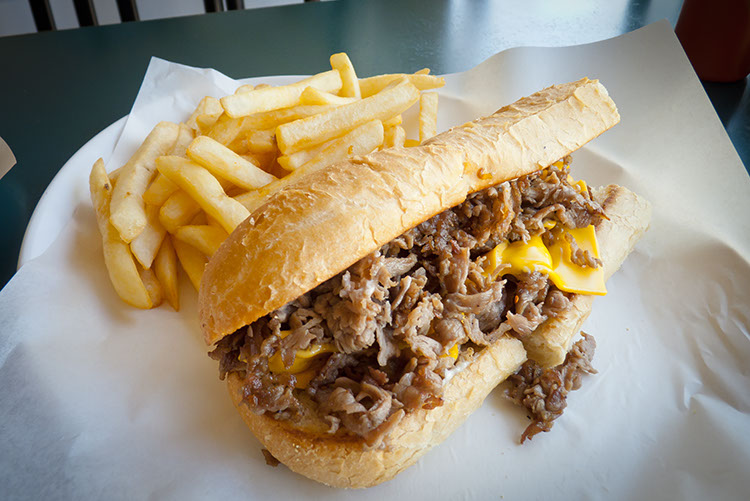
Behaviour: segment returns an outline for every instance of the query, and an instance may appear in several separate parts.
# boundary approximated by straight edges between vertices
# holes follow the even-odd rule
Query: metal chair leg
[[[29,0],[29,1],[37,31],[49,31],[56,30],[56,28],[48,0]]]
[[[207,13],[216,12],[220,12],[224,10],[222,0],[204,0],[205,9]]]
[[[120,16],[121,22],[125,22],[140,21],[139,16],[135,0],[117,0],[118,11]]]
[[[98,26],[98,21],[92,0],[74,0],[74,6],[79,25],[80,27],[89,26]]]

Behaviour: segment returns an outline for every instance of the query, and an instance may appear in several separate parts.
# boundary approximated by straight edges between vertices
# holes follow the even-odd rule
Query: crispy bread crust
[[[469,193],[537,171],[570,153],[617,123],[620,115],[605,88],[597,81],[583,79],[576,82],[551,87],[503,108],[491,116],[473,121],[436,136],[417,147],[388,149],[362,157],[357,157],[311,174],[274,195],[237,228],[211,259],[203,275],[199,298],[199,316],[206,343],[212,345],[225,336],[280,307],[323,282],[412,227],[463,201]]]

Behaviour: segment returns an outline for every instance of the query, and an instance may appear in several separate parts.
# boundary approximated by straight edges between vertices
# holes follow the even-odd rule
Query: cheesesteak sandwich
[[[272,456],[300,474],[335,487],[365,487],[389,480],[454,431],[499,383],[518,371],[528,358],[543,368],[562,364],[591,308],[593,295],[606,294],[604,282],[620,265],[649,224],[650,205],[623,187],[614,186],[592,189],[569,175],[570,154],[617,123],[620,115],[599,81],[584,79],[544,90],[482,118],[437,135],[418,147],[389,149],[354,158],[309,175],[274,195],[233,232],[207,265],[199,299],[201,327],[242,418]]]

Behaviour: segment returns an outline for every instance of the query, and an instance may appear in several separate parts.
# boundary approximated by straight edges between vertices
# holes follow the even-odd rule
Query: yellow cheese
[[[296,381],[295,388],[302,389],[306,389],[309,385],[310,381],[318,374],[318,370],[314,369],[309,369],[302,372],[294,374]]]
[[[287,368],[283,363],[280,352],[274,353],[269,359],[269,370],[274,373],[285,373],[298,374],[303,372],[310,368],[315,358],[319,355],[336,351],[335,346],[329,343],[315,344],[306,349],[297,351],[293,363]],[[281,331],[281,335],[282,339],[289,335],[291,331]]]
[[[448,356],[454,359],[455,361],[458,357],[459,353],[459,347],[458,343],[455,343],[449,350],[447,354],[447,357]]]
[[[552,257],[543,242],[541,236],[531,237],[528,243],[521,241],[511,243],[505,242],[497,246],[488,254],[485,264],[485,272],[487,276],[494,276],[498,273],[516,275],[526,272],[537,271],[548,274],[552,271]]]
[[[548,249],[540,236],[530,237],[529,242],[520,241],[500,244],[487,254],[484,266],[485,275],[494,278],[500,273],[517,276],[525,272],[537,271],[548,275],[554,284],[562,291],[583,294],[606,295],[603,268],[581,267],[571,262],[571,247],[566,241],[558,241]],[[599,254],[594,227],[591,225],[585,228],[566,230],[575,240],[578,246],[598,258]]]

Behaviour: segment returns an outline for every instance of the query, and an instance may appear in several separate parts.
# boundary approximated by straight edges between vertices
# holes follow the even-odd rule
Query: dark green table
[[[19,164],[0,181],[0,210],[2,225],[0,240],[0,286],[4,286],[15,272],[22,236],[33,210],[45,188],[70,156],[99,131],[129,112],[151,55],[198,67],[213,67],[233,77],[315,73],[332,52],[348,51],[361,76],[396,70],[410,72],[427,66],[437,73],[464,71],[499,51],[520,45],[565,46],[610,38],[666,17],[674,26],[682,0],[601,2],[593,9],[588,1],[574,0],[562,8],[548,2],[487,1],[343,0],[88,28],[58,32],[0,38],[0,58],[4,71],[0,83],[0,134],[14,151]],[[707,89],[746,165],[750,165],[750,108],[744,82],[736,84],[711,84]]]

